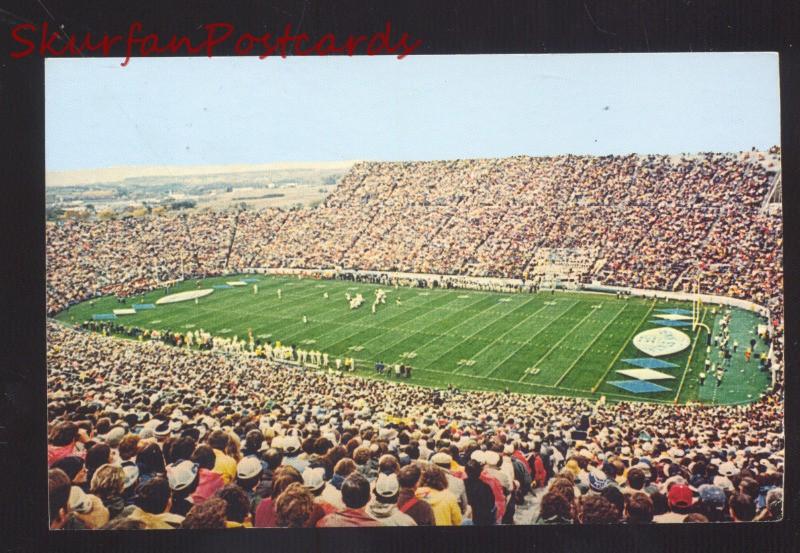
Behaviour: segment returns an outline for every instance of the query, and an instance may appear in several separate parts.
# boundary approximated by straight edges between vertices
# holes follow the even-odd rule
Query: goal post
[[[703,329],[707,332],[709,337],[711,336],[711,328],[702,322],[702,314],[701,314],[703,305],[702,298],[700,294],[700,275],[699,273],[694,283],[694,294],[692,300],[692,328],[693,332],[697,332],[701,329]]]

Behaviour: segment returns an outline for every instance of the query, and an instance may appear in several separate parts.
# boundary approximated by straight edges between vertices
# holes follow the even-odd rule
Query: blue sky
[[[297,161],[453,159],[518,155],[660,153],[762,149],[780,143],[777,55],[767,53],[677,54],[410,56],[400,61],[393,57],[203,58],[134,58],[124,69],[116,58],[46,60],[46,169],[51,171],[131,165],[179,165],[240,164]]]

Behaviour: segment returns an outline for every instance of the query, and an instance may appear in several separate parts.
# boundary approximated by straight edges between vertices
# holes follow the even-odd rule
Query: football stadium
[[[779,520],[782,516],[783,442],[783,287],[780,148],[765,151],[671,155],[584,155],[355,163],[318,208],[208,210],[86,220],[47,222],[47,356],[51,527],[105,529],[458,525]]]

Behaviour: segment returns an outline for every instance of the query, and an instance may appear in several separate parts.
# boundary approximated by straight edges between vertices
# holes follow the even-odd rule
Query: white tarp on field
[[[209,295],[215,291],[213,288],[194,290],[172,294],[163,297],[154,302],[159,305],[174,303],[191,300]]]
[[[247,284],[246,282],[242,281],[226,281],[226,284],[230,286],[246,286]]]
[[[658,371],[651,369],[625,369],[623,370],[618,370],[615,372],[640,380],[655,380],[674,379],[674,376]]]
[[[113,312],[116,315],[131,315],[136,314],[136,310],[132,308],[125,308],[121,309],[114,309]]]
[[[691,320],[692,318],[691,316],[680,314],[663,313],[654,315],[654,317],[665,320],[676,321]]]

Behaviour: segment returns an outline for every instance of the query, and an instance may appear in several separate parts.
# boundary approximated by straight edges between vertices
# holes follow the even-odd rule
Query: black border
[[[794,185],[799,173],[800,155],[800,2],[767,0],[710,1],[692,0],[544,1],[395,1],[386,6],[349,0],[337,2],[245,0],[233,2],[39,0],[0,5],[0,146],[5,159],[0,171],[2,218],[2,326],[0,330],[0,482],[0,549],[8,551],[294,551],[553,551],[792,551],[800,541],[797,461],[800,457],[796,417],[800,379],[797,374],[799,285],[798,280],[798,193]],[[250,530],[241,532],[48,533],[43,523],[46,519],[44,365],[44,62],[39,56],[13,61],[8,54],[19,47],[11,42],[10,29],[20,22],[47,22],[70,33],[100,32],[125,33],[133,20],[141,20],[147,30],[164,34],[190,34],[205,22],[226,21],[253,32],[282,29],[287,22],[312,36],[377,32],[390,20],[394,27],[424,41],[417,54],[714,51],[778,51],[780,55],[784,204],[786,331],[787,442],[786,519],[780,523],[729,525],[654,525],[644,529],[625,527],[527,527],[337,531]],[[217,50],[219,55],[232,54],[229,44]]]

